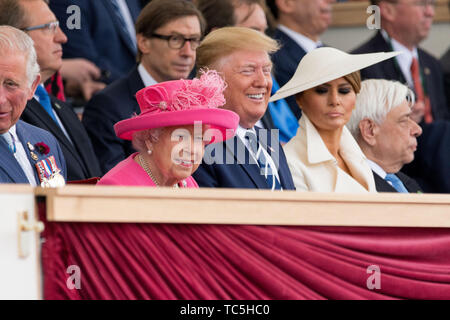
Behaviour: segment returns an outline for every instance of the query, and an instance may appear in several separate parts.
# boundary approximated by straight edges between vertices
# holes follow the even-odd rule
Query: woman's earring
[[[152,154],[152,150],[150,149],[147,150],[148,155],[151,155]]]

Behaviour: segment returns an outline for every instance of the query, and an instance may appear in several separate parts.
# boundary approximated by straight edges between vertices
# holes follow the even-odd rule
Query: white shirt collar
[[[309,52],[315,49],[322,44],[321,40],[316,42],[305,36],[285,26],[280,24],[279,26],[278,24],[278,29],[279,29],[285,33],[301,47],[308,53]]]
[[[158,83],[147,71],[141,62],[138,67],[138,72],[143,82],[145,87],[147,87]]]
[[[387,173],[386,173],[384,169],[381,168],[378,164],[373,161],[369,159],[366,159],[367,162],[372,170],[373,171],[379,176],[383,179],[385,179]]]
[[[413,58],[418,59],[418,52],[416,46],[412,51],[407,48],[399,42],[393,38],[390,38],[385,30],[381,30],[382,35],[386,41],[391,43],[393,51],[398,51],[403,53],[395,57],[396,60],[409,86],[412,88],[414,87],[411,72],[410,70]]]

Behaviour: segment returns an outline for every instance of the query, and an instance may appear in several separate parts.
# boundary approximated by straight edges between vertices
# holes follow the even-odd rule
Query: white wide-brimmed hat
[[[272,96],[269,101],[272,102],[298,93],[339,78],[377,63],[389,59],[401,53],[399,52],[381,52],[365,54],[349,54],[334,48],[328,47],[320,47],[306,54],[301,60],[293,77]]]

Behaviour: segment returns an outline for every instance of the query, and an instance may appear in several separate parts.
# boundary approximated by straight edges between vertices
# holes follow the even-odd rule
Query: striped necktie
[[[399,192],[402,193],[409,193],[408,191],[400,179],[394,174],[387,174],[385,178],[385,180],[391,182],[393,187]]]
[[[269,162],[268,162],[261,145],[257,139],[256,133],[251,130],[247,130],[245,137],[249,143],[249,149],[252,151],[256,158],[259,166],[261,170],[261,172],[265,177],[267,184],[271,190],[280,190],[282,189],[279,181],[277,177],[273,172]]]
[[[14,141],[10,132],[6,132],[6,133],[0,135],[6,142],[10,151],[14,154],[16,153],[16,146]]]

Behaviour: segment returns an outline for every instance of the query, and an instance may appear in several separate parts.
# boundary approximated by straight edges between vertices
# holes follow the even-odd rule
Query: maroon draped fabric
[[[135,224],[54,223],[47,223],[42,250],[44,277],[44,295],[46,299],[390,299],[394,298],[419,299],[450,299],[450,229],[404,228],[306,227],[204,225]],[[65,272],[70,265],[78,265],[81,271],[81,289],[68,289],[66,282],[71,275]],[[373,274],[366,269],[372,265],[379,266],[381,274],[381,289],[367,289],[367,279]]]

